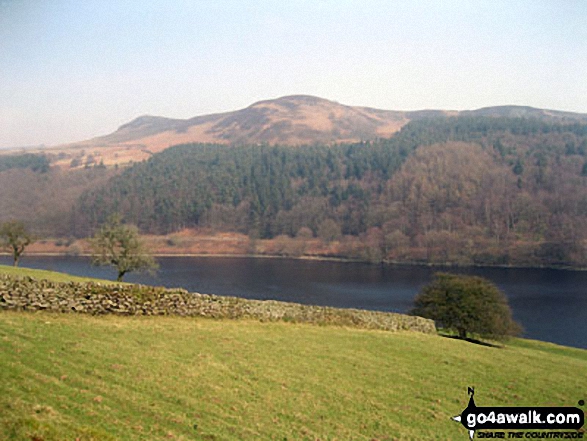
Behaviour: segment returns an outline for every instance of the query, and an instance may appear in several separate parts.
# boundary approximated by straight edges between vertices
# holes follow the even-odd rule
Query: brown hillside
[[[538,118],[561,121],[587,121],[587,115],[517,106],[501,106],[461,112],[437,110],[426,110],[407,112],[348,106],[324,99],[305,95],[295,95],[257,102],[244,109],[225,113],[200,116],[189,119],[174,119],[152,116],[142,116],[122,126],[112,134],[81,142],[42,150],[59,158],[56,164],[66,168],[75,168],[102,162],[106,165],[124,164],[145,159],[155,153],[177,144],[195,142],[228,144],[259,143],[294,145],[318,143],[352,142],[390,136],[410,121],[416,119],[458,115],[481,116],[509,116]]]
[[[143,144],[147,148],[165,148],[169,141],[175,144],[179,142],[260,143],[296,145],[319,142],[324,143],[346,141],[354,141],[391,135],[409,121],[405,116],[405,112],[389,111],[347,106],[320,98],[299,95],[258,102],[244,109],[232,112],[197,117],[186,120],[177,120],[147,116],[141,117],[121,127],[111,135],[95,139],[90,142],[108,145],[123,143]]]
[[[86,164],[88,158],[98,163],[102,161],[107,165],[120,164],[142,160],[170,146],[190,142],[198,142],[228,144],[259,143],[296,145],[314,143],[350,142],[391,136],[410,120],[405,112],[380,110],[363,107],[348,106],[316,97],[299,95],[258,102],[244,109],[225,113],[201,116],[185,120],[150,116],[142,116],[122,126],[112,134],[73,144],[61,146],[46,150],[62,156],[58,163],[62,166],[71,166],[72,160],[80,166]]]

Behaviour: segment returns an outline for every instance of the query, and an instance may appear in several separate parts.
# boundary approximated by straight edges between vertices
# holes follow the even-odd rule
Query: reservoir
[[[524,337],[587,349],[587,271],[577,271],[546,269],[497,268],[453,268],[393,265],[385,266],[357,263],[266,258],[211,257],[166,257],[157,259],[160,267],[156,276],[132,273],[125,276],[125,281],[159,286],[184,288],[188,291],[263,300],[267,299],[316,305],[406,313],[411,309],[414,298],[424,285],[430,282],[435,272],[442,271],[481,276],[490,280],[506,293],[515,318],[524,328]],[[80,276],[115,279],[116,273],[113,268],[92,266],[89,258],[60,256],[36,257],[24,255],[20,266],[58,271]],[[11,265],[11,259],[7,256],[0,256],[0,264]]]

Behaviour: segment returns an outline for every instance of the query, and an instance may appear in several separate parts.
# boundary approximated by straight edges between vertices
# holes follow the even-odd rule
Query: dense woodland
[[[27,154],[22,154],[20,155],[12,155],[0,156],[0,172],[12,169],[30,169],[35,172],[45,173],[49,170],[50,162],[47,156],[43,155]]]
[[[51,237],[66,238],[71,235],[71,210],[82,193],[90,188],[95,188],[106,183],[110,178],[116,174],[116,170],[108,170],[103,167],[84,167],[77,170],[62,170],[57,167],[51,166],[51,156],[26,154],[11,156],[0,156],[0,223],[12,220],[22,221],[38,238]]]
[[[195,144],[172,147],[123,171],[102,185],[89,187],[76,202],[70,216],[71,231],[78,237],[87,236],[112,213],[119,213],[129,222],[136,223],[144,233],[168,233],[188,227],[209,227],[216,230],[244,232],[253,238],[301,238],[318,237],[326,243],[338,242],[337,255],[377,261],[384,260],[473,264],[587,265],[587,125],[516,118],[461,117],[412,121],[392,138],[362,143],[328,146],[321,145],[292,147],[259,145],[230,146]]]

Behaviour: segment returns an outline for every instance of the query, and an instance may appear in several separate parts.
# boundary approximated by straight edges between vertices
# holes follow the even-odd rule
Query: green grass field
[[[0,439],[17,440],[247,440],[468,440],[466,429],[449,419],[467,407],[467,386],[475,386],[477,406],[576,406],[579,399],[587,400],[587,351],[526,340],[513,340],[503,348],[481,346],[449,338],[407,332],[397,333],[284,323],[166,317],[128,317],[38,313],[0,312]]]
[[[0,274],[5,274],[15,276],[28,276],[39,279],[44,279],[56,282],[68,282],[72,281],[81,283],[93,281],[108,284],[112,284],[117,283],[112,281],[75,276],[63,273],[44,270],[26,268],[0,265]]]

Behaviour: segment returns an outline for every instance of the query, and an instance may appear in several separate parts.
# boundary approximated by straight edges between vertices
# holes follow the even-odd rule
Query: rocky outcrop
[[[323,325],[333,325],[393,331],[409,330],[435,334],[436,329],[433,321],[418,317],[392,313],[313,306],[275,301],[261,301],[238,298],[194,293],[190,293],[182,289],[171,289],[138,285],[86,283],[59,283],[27,277],[19,277],[0,275],[0,309],[7,310],[34,311],[49,311],[65,313],[82,313],[96,315],[108,314],[127,315],[167,315],[238,319],[245,318],[263,321],[282,321]]]

